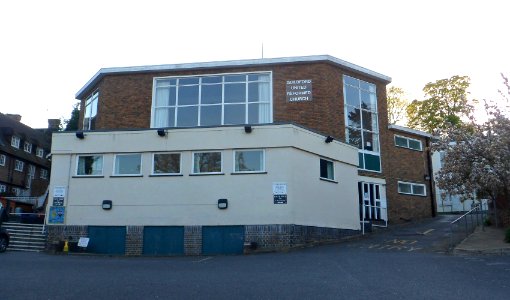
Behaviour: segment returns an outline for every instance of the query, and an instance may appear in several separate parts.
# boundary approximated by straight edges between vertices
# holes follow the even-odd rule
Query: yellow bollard
[[[63,252],[67,253],[69,251],[69,247],[68,242],[66,239],[65,242],[63,249]]]

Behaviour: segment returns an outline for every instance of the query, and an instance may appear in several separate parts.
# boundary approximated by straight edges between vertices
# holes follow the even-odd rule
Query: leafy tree
[[[443,79],[428,83],[423,89],[426,99],[422,101],[414,100],[407,108],[408,127],[432,133],[437,129],[447,129],[450,125],[459,126],[462,122],[462,117],[468,117],[473,110],[472,106],[468,103],[467,94],[467,90],[470,84],[470,80],[468,76],[454,76],[448,79]]]
[[[406,114],[407,107],[409,103],[405,97],[405,93],[403,89],[398,87],[392,86],[387,91],[387,102],[388,120],[390,124],[395,124],[400,123],[404,125],[404,121]]]
[[[476,124],[473,117],[468,124],[457,126],[451,124],[446,128],[438,141],[433,144],[433,151],[445,151],[442,169],[437,173],[436,182],[438,187],[453,195],[458,195],[464,200],[473,198],[474,193],[481,197],[490,198],[495,201],[499,199],[503,199],[503,207],[510,207],[510,120],[497,106],[486,104],[486,110],[490,118],[484,124]],[[510,96],[510,87],[506,80],[505,84]]]
[[[64,120],[65,126],[65,131],[74,131],[78,130],[79,120],[79,112],[80,114],[79,107],[80,103],[76,103],[73,107],[73,110],[72,110],[70,119],[68,119]]]

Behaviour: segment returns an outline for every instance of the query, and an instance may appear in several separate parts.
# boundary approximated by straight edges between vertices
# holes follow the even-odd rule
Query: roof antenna
[[[262,41],[261,54],[262,52],[262,57],[261,57],[263,60],[264,56],[264,45]]]

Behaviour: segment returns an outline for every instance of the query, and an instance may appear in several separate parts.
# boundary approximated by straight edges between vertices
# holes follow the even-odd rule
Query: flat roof
[[[390,129],[398,130],[399,131],[408,133],[412,134],[429,138],[431,138],[434,136],[426,132],[413,129],[402,126],[391,124],[387,127]]]
[[[316,55],[314,56],[302,56],[294,57],[270,58],[223,61],[192,63],[157,65],[126,67],[102,68],[75,94],[76,99],[81,99],[105,76],[111,74],[118,74],[171,71],[194,69],[202,69],[224,67],[246,67],[263,65],[284,64],[298,63],[317,62],[329,62],[347,69],[387,83],[392,82],[390,77],[348,62],[329,55]]]

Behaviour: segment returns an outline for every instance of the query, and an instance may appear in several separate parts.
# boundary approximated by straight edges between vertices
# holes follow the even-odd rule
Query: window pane
[[[171,154],[154,154],[153,171],[154,174],[172,174],[172,173],[176,174],[180,173],[180,154],[176,153]]]
[[[214,83],[221,83],[222,81],[222,77],[220,76],[213,76],[209,77],[204,77],[202,78],[202,82],[203,84]]]
[[[333,166],[334,166],[333,162],[322,159],[320,159],[320,177],[322,178],[326,178],[332,180],[334,180],[334,171]]]
[[[345,103],[352,106],[357,107],[361,106],[360,105],[359,90],[356,88],[349,86],[345,86]]]
[[[270,117],[270,107],[269,103],[256,103],[252,104],[248,104],[248,123],[251,124],[258,124],[269,123]]]
[[[195,84],[193,85],[199,84],[199,78],[197,77],[193,77],[189,78],[180,78],[179,81],[179,85],[190,85]]]
[[[78,160],[77,175],[102,175],[103,161],[103,157],[101,156],[79,156]]]
[[[197,86],[180,86],[178,92],[178,105],[189,105],[198,104],[199,87]]]
[[[267,83],[249,83],[248,86],[248,102],[269,102],[269,84]]]
[[[244,172],[263,171],[264,167],[264,156],[262,150],[258,150],[254,151],[235,151],[235,172]]]
[[[225,105],[224,110],[224,123],[225,125],[232,124],[244,124],[246,123],[245,116],[245,106],[244,104],[236,105]]]
[[[225,76],[225,82],[242,82],[246,81],[246,75],[227,75],[229,76]]]
[[[405,138],[397,136],[395,136],[395,144],[398,146],[402,147],[406,147],[406,148],[408,147],[407,142],[408,140]]]
[[[269,82],[269,75],[265,74],[251,74],[249,75],[248,76],[248,81],[260,81]]]
[[[413,194],[418,195],[425,195],[425,187],[422,185],[414,185],[412,186],[413,188]]]
[[[201,126],[208,126],[221,125],[221,116],[222,112],[221,105],[213,105],[211,106],[201,106],[200,123]]]
[[[141,174],[141,154],[130,154],[126,155],[116,155],[115,160],[115,175],[130,175]]]
[[[420,141],[412,140],[410,138],[409,143],[409,148],[417,150],[421,150],[421,143]]]
[[[163,127],[171,127],[175,126],[175,108],[158,108],[155,110],[154,119],[154,127],[160,128]]]
[[[366,91],[361,90],[360,92],[361,102],[361,108],[364,109],[375,111],[375,103],[371,102],[373,101],[373,97],[370,96],[374,94],[372,94]]]
[[[374,171],[380,171],[380,156],[376,155],[368,154],[369,153],[364,153],[364,157],[365,167],[364,169]]]
[[[359,85],[359,80],[352,77],[346,76],[342,77],[344,78],[344,83],[347,84],[352,85],[358,87]]]
[[[378,134],[373,133],[369,132],[363,131],[363,140],[365,144],[364,145],[364,150],[370,151],[379,152],[379,147]]]
[[[360,150],[362,146],[361,133],[361,132],[362,131],[349,128],[347,128],[346,131],[346,137],[347,143],[357,147],[358,147]]]
[[[193,173],[208,173],[221,172],[221,152],[208,152],[206,153],[195,153],[193,158],[194,162],[193,167]]]
[[[178,107],[178,109],[177,114],[178,112],[177,125],[179,127],[189,127],[198,126],[198,107],[196,106],[191,106],[189,107]]]
[[[411,185],[406,183],[398,183],[398,192],[401,193],[411,194]]]
[[[156,107],[165,106],[174,106],[176,101],[176,88],[174,87],[168,87],[166,88],[158,88],[156,91]]]
[[[176,85],[176,79],[158,79],[156,82],[156,86],[159,87],[163,86]]]
[[[224,102],[227,103],[234,103],[245,102],[246,98],[246,84],[242,83],[240,84],[225,84],[224,87]]]
[[[222,97],[222,86],[217,84],[218,85],[204,85],[202,86],[201,95],[201,103],[204,104],[217,104],[221,103]]]
[[[349,106],[346,105],[345,110],[346,108],[347,116],[347,126],[356,128],[360,128],[361,126],[361,112],[359,108],[356,108]]]

